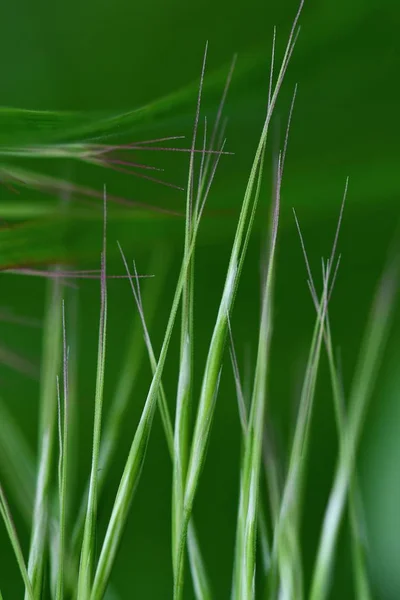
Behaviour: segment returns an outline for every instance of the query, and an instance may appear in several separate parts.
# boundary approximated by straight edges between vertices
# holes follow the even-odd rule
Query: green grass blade
[[[40,401],[39,457],[34,505],[30,548],[28,566],[28,571],[35,597],[41,594],[43,573],[47,546],[50,504],[51,478],[54,448],[54,440],[56,432],[57,412],[56,379],[58,373],[60,362],[61,330],[61,284],[58,279],[50,283],[48,306],[46,310],[43,334],[43,350]]]
[[[4,400],[0,398],[0,463],[2,476],[6,482],[14,500],[24,519],[27,524],[31,525],[32,513],[35,491],[35,460],[32,452],[26,441],[22,432],[12,416],[9,412]]]
[[[104,424],[104,430],[100,448],[98,483],[98,496],[100,497],[115,454],[120,436],[121,427],[125,417],[136,381],[141,369],[145,350],[143,346],[142,319],[140,314],[133,319],[127,348],[124,354],[124,360],[116,388],[107,418]],[[162,245],[155,250],[147,272],[156,274],[155,278],[151,280],[145,288],[143,302],[146,307],[147,323],[151,323],[155,315],[169,270],[171,258],[171,252],[167,246]],[[73,555],[82,536],[87,503],[88,488],[87,486],[73,529],[71,546]],[[170,444],[173,449],[173,442],[172,425],[170,425]]]
[[[69,433],[68,429],[69,421],[69,367],[68,352],[66,336],[65,306],[63,302],[63,385],[63,407],[61,407],[61,399],[58,380],[57,379],[59,414],[59,513],[59,534],[58,557],[58,577],[56,595],[56,600],[62,600],[64,596],[64,575],[65,553],[66,514],[67,510],[68,476],[69,465],[68,461],[69,455]]]
[[[357,597],[367,599],[371,598],[365,560],[365,550],[360,530],[359,493],[354,475],[349,485],[349,516],[351,531],[351,538],[353,562],[353,568]],[[335,362],[328,311],[326,312],[324,339],[327,354],[334,402],[334,406],[340,447],[343,443],[343,433],[345,426],[345,406],[342,388]],[[326,266],[322,260],[323,280],[328,281],[331,273],[333,273],[332,281],[327,299],[329,303],[340,260],[339,256],[334,272],[333,267],[340,226],[342,220],[344,205],[347,197],[348,183],[347,179],[337,228],[331,254]],[[296,217],[296,222],[299,232],[309,279],[308,281],[317,314],[319,310],[315,287],[299,225]]]
[[[161,377],[167,353],[182,289],[184,279],[188,265],[184,264],[179,277],[165,336],[156,371],[151,384],[137,430],[134,437],[113,508],[98,564],[93,585],[91,600],[101,599],[105,590],[128,513],[132,497],[143,465],[146,449],[158,396]]]
[[[338,533],[344,510],[349,487],[354,471],[355,457],[365,413],[374,385],[388,334],[396,289],[398,281],[397,272],[392,268],[385,273],[378,292],[367,329],[352,390],[350,397],[348,418],[344,429],[338,464],[331,492],[325,514],[314,570],[310,596],[311,600],[322,600],[328,596],[330,574],[332,569]]]
[[[241,381],[230,322],[228,320],[228,324],[230,339],[230,353],[235,383],[237,399],[243,439],[246,440],[248,425],[248,412],[245,394]],[[271,546],[269,538],[267,520],[264,504],[261,501],[258,506],[258,534],[264,572],[265,576],[269,572],[271,560]],[[275,477],[275,464],[270,465],[267,461],[268,457],[265,448],[265,438],[266,434],[264,432],[263,441],[263,460],[265,469],[266,481],[269,489],[271,486],[271,474]],[[233,585],[235,585],[235,567]]]
[[[194,524],[192,519],[189,525],[191,534],[188,538],[188,548],[194,588],[197,600],[206,600],[212,597],[209,583]],[[137,286],[136,290],[133,279],[130,274],[126,259],[121,248],[121,252],[125,267],[129,276],[132,290],[142,323],[145,341],[153,374],[155,374],[157,367],[157,363],[151,342],[144,314],[143,305],[141,298],[139,279],[136,278]],[[174,439],[171,419],[169,413],[168,404],[162,382],[160,382],[159,400],[159,404],[164,430],[171,459],[173,462],[174,454]],[[137,274],[135,268],[135,276]]]
[[[228,317],[232,308],[245,255],[260,191],[258,176],[262,167],[261,161],[264,151],[271,118],[293,48],[293,38],[298,16],[292,30],[275,87],[271,99],[251,170],[241,210],[234,240],[223,293],[210,345],[204,374],[189,461],[185,492],[184,513],[183,525],[181,533],[179,569],[183,570],[183,549],[198,483],[208,441],[214,412],[216,393],[228,326]],[[175,599],[181,598],[182,587],[175,587],[174,594]],[[183,579],[178,575],[177,581],[180,585]]]
[[[9,536],[14,552],[25,586],[25,593],[28,600],[33,600],[35,598],[23,556],[21,548],[8,504],[3,490],[0,484],[0,512]]]
[[[272,329],[272,296],[275,262],[275,253],[278,229],[280,202],[281,165],[278,160],[278,182],[271,226],[271,235],[267,269],[263,296],[261,320],[259,331],[258,347],[252,401],[245,439],[240,492],[239,510],[237,528],[235,567],[236,573],[234,580],[233,598],[248,600],[253,599],[255,594],[256,548],[256,529],[258,514],[258,503],[263,444],[266,397],[266,388],[268,373],[268,367]]]
[[[36,111],[5,107],[0,107],[0,149],[4,152],[7,148],[11,149],[45,145],[49,146],[64,141],[78,141],[96,139],[108,139],[112,137],[120,137],[122,131],[126,134],[131,134],[132,130],[146,122],[153,121],[164,117],[173,110],[181,110],[190,104],[197,92],[197,82],[194,81],[173,93],[158,99],[144,106],[125,113],[88,113],[53,111]],[[215,71],[209,76],[205,85],[205,89],[210,91],[218,88],[225,77],[226,66]],[[243,76],[252,65],[250,61],[243,65],[241,72]]]
[[[168,322],[158,362],[142,413],[131,447],[117,494],[99,559],[92,591],[91,599],[96,600],[102,597],[107,585],[119,542],[121,538],[132,498],[141,473],[158,397],[162,374],[166,358],[184,283],[187,276],[190,260],[196,241],[201,215],[201,210],[198,219],[194,226],[190,249],[182,264],[176,287]],[[204,203],[209,191],[209,186],[205,192]],[[211,185],[215,170],[209,180]]]
[[[367,571],[365,552],[365,544],[361,530],[362,516],[361,517],[359,490],[358,487],[356,473],[353,474],[349,483],[348,496],[349,518],[351,533],[351,540],[354,578],[356,597],[364,600],[371,600],[372,598]],[[327,354],[333,395],[335,412],[339,439],[339,444],[343,445],[343,435],[346,425],[345,404],[340,380],[334,356],[331,331],[328,314],[325,325],[325,345]]]
[[[187,538],[189,559],[194,589],[196,600],[212,600],[212,594],[208,576],[202,556],[193,519],[190,520],[188,528],[188,534]]]
[[[140,318],[144,335],[146,349],[148,353],[153,376],[157,369],[157,363],[151,342],[145,318],[140,289],[140,285],[135,263],[134,264],[134,276],[136,280],[136,288],[132,274],[130,273],[127,261],[121,247],[119,247],[122,258],[129,280]],[[158,404],[169,453],[172,459],[174,450],[173,429],[167,401],[163,385],[161,381],[160,382]]]
[[[299,408],[289,462],[289,466],[283,492],[279,516],[275,528],[273,550],[273,569],[278,569],[280,574],[281,597],[287,599],[294,597],[302,599],[302,572],[299,537],[299,524],[301,493],[304,482],[304,474],[310,431],[310,426],[313,409],[316,382],[320,359],[326,313],[326,300],[328,292],[327,282],[324,282],[324,288],[312,340],[302,389]],[[271,588],[271,599],[275,591]],[[273,572],[272,578],[276,577]]]
[[[98,493],[98,476],[101,434],[104,381],[106,346],[107,308],[106,258],[106,223],[107,219],[106,208],[107,203],[106,190],[104,190],[104,219],[103,248],[101,260],[101,294],[99,328],[98,354],[95,398],[92,461],[86,516],[80,562],[78,585],[78,600],[89,600],[92,581],[92,572],[94,565],[94,559]]]
[[[180,357],[174,431],[173,474],[172,491],[172,559],[175,585],[178,577],[184,577],[183,569],[179,569],[180,539],[184,509],[184,494],[186,474],[188,459],[189,414],[192,389],[193,367],[193,306],[194,284],[194,250],[190,258],[187,276],[185,280],[182,292],[182,307]],[[184,254],[186,260],[190,249],[194,222],[197,220],[197,213],[201,200],[201,191],[199,191],[194,205],[194,164],[197,133],[200,115],[200,109],[207,53],[207,44],[206,46],[202,66],[190,157],[188,184],[187,191]],[[200,186],[204,183],[200,180]]]

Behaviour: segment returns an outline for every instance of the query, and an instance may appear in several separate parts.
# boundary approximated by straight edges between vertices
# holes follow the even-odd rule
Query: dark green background
[[[307,0],[301,20],[301,32],[273,123],[272,147],[281,141],[294,84],[299,84],[282,195],[282,227],[280,237],[270,407],[283,460],[293,421],[296,393],[310,338],[314,314],[307,288],[305,269],[290,207],[297,208],[316,277],[320,271],[320,255],[329,255],[346,175],[350,176],[349,196],[339,245],[342,261],[332,305],[333,338],[341,350],[345,385],[348,390],[373,292],[398,224],[400,183],[399,162],[400,43],[398,33],[400,6],[393,0]],[[27,108],[96,111],[129,110],[181,88],[198,78],[206,39],[209,43],[208,72],[227,66],[236,51],[245,73],[235,78],[225,111],[229,118],[227,149],[236,153],[224,159],[216,179],[200,239],[196,280],[196,382],[198,387],[227,264],[237,214],[265,111],[272,28],[278,26],[278,53],[280,57],[298,4],[288,0],[230,2],[219,0],[191,3],[177,0],[173,2],[83,1],[57,2],[13,0],[0,8],[1,105]],[[398,372],[400,328],[396,319],[369,415],[360,461],[368,529],[371,571],[376,598],[400,598],[398,559],[400,551],[399,501],[400,415]],[[172,578],[170,554],[170,467],[161,427],[157,416],[140,485],[113,576],[114,587],[123,598],[170,599]],[[229,597],[238,488],[239,424],[229,361],[226,357],[210,447],[195,509],[203,549],[217,599]],[[311,568],[320,523],[331,479],[337,446],[329,382],[324,364],[318,388],[303,537],[306,570]],[[153,246],[166,242],[176,257],[152,330],[156,349],[161,342],[176,278],[184,221],[160,219],[146,227],[132,219],[109,224],[110,271],[121,272],[115,241],[120,238],[130,259],[134,257],[141,272],[146,272]],[[83,484],[89,465],[99,302],[98,283],[80,284],[79,369],[79,484]],[[268,225],[262,211],[249,253],[233,319],[235,340],[241,364],[247,345],[254,356],[259,304],[260,240]],[[72,178],[88,177],[97,190],[106,182],[110,193],[182,210],[185,195],[137,179],[98,170],[82,173],[78,165],[48,164],[46,170]],[[134,307],[127,282],[111,282],[110,287],[106,403],[114,388]],[[38,385],[2,367],[1,391],[35,449]],[[43,315],[44,282],[3,275],[1,304],[33,317]],[[100,515],[103,531],[150,377],[146,366],[135,392]],[[138,129],[133,139],[145,139],[150,135],[190,135],[195,109],[195,95],[185,107]],[[101,245],[100,221],[94,227],[80,223],[64,242],[81,265],[94,260]],[[38,362],[40,354],[40,333],[1,323],[1,342]],[[5,599],[21,597],[19,574],[1,530],[0,583]],[[344,534],[335,575],[333,597],[353,598],[348,545]],[[166,168],[165,179],[185,185],[188,155],[160,154],[153,160]],[[168,396],[174,398],[177,369],[178,339],[175,335],[165,377]],[[205,96],[205,113],[211,119],[215,112],[216,90]],[[23,546],[27,548],[28,534],[17,514]],[[268,205],[270,187],[267,175],[263,204]],[[1,187],[0,198],[10,199],[9,192]],[[192,597],[188,577],[186,595]]]

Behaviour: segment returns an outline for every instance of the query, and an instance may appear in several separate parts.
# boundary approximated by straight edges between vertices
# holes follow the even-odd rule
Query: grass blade
[[[15,502],[25,521],[30,527],[32,516],[32,508],[34,503],[35,489],[35,460],[32,452],[27,443],[21,430],[10,413],[3,399],[0,399],[0,460],[2,475],[7,483]]]
[[[258,515],[258,504],[260,473],[262,457],[266,396],[266,388],[271,337],[272,331],[272,296],[275,262],[275,253],[277,238],[280,203],[280,182],[277,186],[271,230],[270,246],[265,284],[263,295],[261,321],[259,331],[258,348],[253,393],[247,430],[245,436],[240,491],[239,511],[237,529],[235,565],[235,582],[232,597],[237,599],[250,600],[255,596],[256,546],[256,527]],[[278,160],[278,181],[281,182],[281,166]]]
[[[35,596],[34,595],[21,548],[11,514],[3,489],[0,484],[0,512],[9,536],[17,561],[25,586],[25,593],[28,600],[34,600]]]
[[[199,211],[199,216],[197,221],[194,225],[190,249],[183,261],[177,283],[164,338],[156,370],[154,374],[141,416],[131,447],[119,487],[101,552],[97,568],[92,591],[91,600],[96,600],[102,597],[107,585],[119,542],[121,538],[135,488],[141,473],[158,397],[162,374],[166,358],[184,283],[187,276],[190,260],[196,241],[202,211]],[[206,200],[215,171],[211,175],[209,184],[203,198],[203,206]]]
[[[393,305],[398,279],[397,269],[392,266],[385,273],[379,288],[366,333],[349,403],[349,412],[343,436],[337,468],[324,519],[314,570],[310,596],[311,600],[321,600],[327,597],[329,586],[329,581],[335,553],[337,537],[354,468],[355,456],[363,422],[368,402],[372,393],[384,347],[388,334]]]
[[[104,188],[104,217],[103,248],[101,260],[101,296],[98,351],[95,403],[92,461],[87,508],[80,562],[78,585],[78,600],[87,600],[90,596],[92,573],[94,562],[94,555],[98,492],[98,475],[101,433],[104,380],[106,345],[107,303],[106,262],[106,227],[107,217],[106,210],[107,204],[106,191]]]
[[[183,569],[183,549],[198,483],[201,470],[203,464],[213,416],[223,350],[225,345],[228,323],[228,317],[233,305],[239,279],[245,256],[260,192],[260,183],[262,168],[262,158],[264,151],[271,117],[286,70],[292,49],[292,34],[288,44],[275,88],[273,92],[251,170],[236,231],[223,293],[210,345],[204,374],[189,461],[185,492],[184,517],[181,534],[179,568]],[[182,588],[174,588],[174,599],[180,599],[182,592]],[[177,581],[181,583],[182,577],[178,576]]]
[[[180,534],[182,527],[185,483],[188,459],[189,417],[192,388],[193,368],[193,307],[194,285],[194,249],[190,258],[187,276],[185,280],[182,292],[182,307],[181,330],[180,357],[174,431],[173,474],[172,491],[172,558],[175,587],[180,585],[177,581],[178,576],[183,578],[184,572],[179,567],[180,549]],[[193,204],[194,190],[194,163],[197,133],[200,115],[200,109],[207,53],[207,46],[206,46],[203,60],[193,134],[190,158],[186,210],[186,218],[184,252],[184,257],[188,258],[193,232],[193,224],[197,221],[198,209],[202,202],[203,170],[204,152],[202,156],[202,160],[198,193],[195,204]],[[198,565],[198,552],[192,552],[192,566]]]
[[[59,444],[60,448],[59,453],[59,533],[58,560],[58,578],[56,594],[56,600],[62,600],[64,596],[64,574],[65,552],[65,539],[68,481],[68,471],[69,467],[68,460],[69,449],[68,448],[69,434],[68,430],[69,418],[69,385],[68,376],[69,372],[68,359],[68,352],[66,336],[65,307],[63,302],[63,312],[62,316],[63,322],[63,381],[64,385],[63,402],[63,407],[61,407],[61,399],[59,387],[59,381],[57,380],[58,401],[59,409]]]
[[[100,447],[98,482],[98,497],[100,497],[118,444],[121,428],[137,378],[142,366],[144,354],[141,316],[139,315],[132,322],[128,345],[124,355],[124,359],[117,385],[106,421]],[[147,309],[147,322],[151,322],[154,316],[167,275],[171,257],[167,247],[163,246],[155,250],[149,269],[149,273],[156,273],[157,275],[145,291],[144,303]],[[82,536],[86,510],[88,491],[87,486],[73,529],[71,546],[73,555]],[[172,445],[173,447],[173,436],[171,432]]]
[[[57,416],[56,378],[58,373],[60,362],[61,332],[61,283],[57,279],[50,283],[48,306],[45,312],[45,318],[43,334],[43,350],[41,384],[40,403],[39,459],[33,515],[31,539],[28,566],[28,572],[32,585],[34,595],[39,597],[41,593],[44,566],[46,554],[49,520],[51,483],[51,473],[52,469]]]
[[[210,587],[195,528],[193,521],[189,525],[191,534],[188,538],[188,548],[192,575],[195,593],[198,600],[206,600],[211,598],[211,594]],[[141,297],[139,280],[136,279],[137,290],[135,289],[134,280],[130,274],[127,262],[121,248],[120,248],[125,267],[129,276],[132,290],[142,323],[145,341],[154,377],[157,367],[157,362],[154,353],[145,319]],[[162,416],[162,421],[164,426],[164,430],[171,459],[173,462],[174,456],[174,439],[171,419],[169,413],[168,404],[162,382],[160,382],[159,401],[159,405]]]

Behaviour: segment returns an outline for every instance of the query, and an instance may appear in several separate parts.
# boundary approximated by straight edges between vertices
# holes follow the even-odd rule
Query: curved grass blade
[[[164,97],[158,99],[144,106],[125,113],[88,113],[53,111],[37,111],[5,107],[0,107],[0,152],[7,148],[23,147],[38,145],[49,145],[67,141],[81,142],[85,140],[100,139],[107,139],[121,136],[121,131],[129,135],[137,126],[162,119],[173,110],[180,111],[186,106],[189,108],[198,90],[198,84],[196,80],[179,90]],[[226,76],[226,65],[209,75],[204,86],[205,91],[210,92],[219,88]],[[260,57],[249,57],[241,62],[238,71],[238,77],[245,76],[252,67],[260,62]]]
[[[188,549],[194,588],[197,600],[208,600],[212,597],[208,578],[204,562],[202,557],[195,527],[192,519],[189,525],[191,535],[188,539]],[[145,341],[154,377],[157,367],[157,362],[154,353],[145,319],[141,297],[139,280],[136,278],[137,290],[135,286],[131,275],[130,280],[132,290],[139,313],[141,318]],[[160,390],[159,405],[162,416],[163,425],[171,460],[174,461],[174,438],[171,419],[168,408],[168,404],[162,382],[160,382]],[[127,271],[129,273],[127,262],[121,250],[122,257]]]
[[[28,600],[35,600],[33,590],[24,560],[23,555],[11,514],[2,486],[0,484],[0,512],[9,536],[14,552],[25,586],[25,593]]]
[[[183,589],[183,554],[188,526],[201,470],[203,464],[215,406],[215,401],[223,351],[227,332],[228,316],[232,308],[245,256],[260,192],[259,177],[262,166],[261,160],[263,155],[272,114],[293,48],[293,34],[291,34],[278,77],[271,99],[251,170],[245,193],[234,240],[223,293],[210,345],[204,374],[189,461],[185,490],[184,515],[180,545],[179,570],[174,591],[175,600],[181,597]],[[294,25],[295,30],[297,20]]]
[[[278,570],[280,575],[280,593],[282,598],[291,598],[294,593],[300,598],[303,593],[303,578],[301,560],[299,535],[302,492],[304,485],[307,453],[308,449],[316,383],[320,360],[322,343],[325,338],[328,306],[329,298],[332,292],[331,274],[335,279],[336,271],[332,273],[330,267],[324,272],[322,297],[319,303],[315,289],[302,235],[295,211],[293,211],[309,278],[308,281],[317,311],[317,316],[302,389],[299,408],[291,451],[288,470],[278,520],[276,524],[274,540],[273,570],[270,585],[270,598],[275,597]],[[329,265],[334,263],[338,237],[342,220],[344,203],[343,199],[332,249]]]
[[[349,484],[348,495],[349,517],[351,532],[351,539],[355,590],[357,598],[368,600],[372,598],[368,577],[366,563],[364,541],[361,532],[361,517],[359,491],[357,483],[356,473],[354,473]],[[325,344],[328,360],[339,441],[340,447],[343,443],[343,435],[346,425],[346,420],[344,396],[341,383],[334,356],[329,315],[328,311],[325,323]],[[318,314],[318,304],[314,285],[303,241],[302,246],[308,273],[311,294]],[[337,242],[338,228],[331,255],[325,267],[323,261],[323,280],[327,278],[332,268]],[[340,259],[340,255],[332,279],[331,287],[328,298],[329,303]],[[347,179],[342,205],[340,220],[343,212],[344,203],[347,195],[348,180]]]
[[[144,354],[141,315],[133,320],[127,349],[124,355],[124,360],[113,399],[104,427],[100,448],[98,483],[98,496],[100,497],[118,444],[121,428],[143,360]],[[151,323],[155,315],[157,307],[168,272],[171,258],[169,248],[161,245],[154,253],[149,268],[149,273],[156,273],[157,275],[145,291],[145,297],[143,301],[147,309],[147,322]],[[84,495],[73,530],[71,543],[72,553],[74,554],[82,534],[85,516],[88,489]],[[173,445],[173,435],[171,439]]]
[[[0,400],[0,460],[2,476],[7,483],[13,498],[25,521],[31,525],[32,509],[34,503],[35,487],[35,462],[33,454],[16,422],[10,413],[2,397]]]
[[[394,299],[398,283],[398,270],[392,265],[386,271],[380,284],[367,328],[363,345],[361,350],[358,367],[349,401],[349,410],[343,433],[342,443],[334,480],[325,515],[314,569],[310,595],[310,600],[322,600],[328,596],[330,575],[334,560],[337,538],[343,514],[349,487],[354,470],[355,458],[366,409],[373,390],[386,341],[389,333],[390,321],[393,310]]]
[[[194,225],[192,240],[190,250],[183,261],[177,283],[165,334],[158,362],[135,435],[133,440],[117,494],[99,560],[92,590],[91,599],[96,600],[102,596],[106,588],[118,546],[129,510],[131,500],[141,473],[158,397],[161,378],[166,358],[184,283],[187,276],[190,260],[196,241],[202,211],[200,211],[198,220]],[[214,174],[214,169],[202,203],[206,201]]]

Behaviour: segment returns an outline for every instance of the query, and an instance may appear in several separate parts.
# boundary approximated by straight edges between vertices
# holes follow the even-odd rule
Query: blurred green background
[[[301,20],[301,32],[274,117],[270,148],[281,144],[294,85],[299,85],[282,194],[282,226],[280,235],[269,411],[283,465],[293,423],[296,395],[312,331],[314,312],[307,286],[305,268],[291,210],[296,206],[316,279],[320,271],[320,257],[329,255],[346,177],[350,177],[348,201],[339,244],[342,260],[331,308],[334,342],[340,348],[344,383],[348,392],[372,296],[398,226],[400,181],[399,163],[400,43],[398,32],[400,5],[394,0],[307,0]],[[125,0],[57,2],[14,0],[1,6],[1,105],[33,109],[127,112],[198,80],[205,43],[209,42],[207,73],[222,69],[220,82],[205,92],[203,113],[212,120],[233,53],[238,53],[238,68],[227,102],[227,149],[235,155],[224,157],[209,200],[196,261],[196,386],[200,378],[222,287],[238,211],[265,112],[273,26],[278,28],[277,56],[281,56],[297,7],[297,0],[230,2],[226,0],[129,2]],[[400,439],[399,358],[400,324],[398,311],[365,428],[359,462],[372,581],[376,598],[390,600],[400,597],[398,558],[400,554]],[[165,441],[157,415],[141,480],[112,579],[120,598],[171,598],[170,519],[171,471]],[[200,539],[217,599],[229,598],[237,501],[240,431],[230,363],[226,356],[211,443],[195,508]],[[166,287],[151,330],[155,347],[160,348],[178,270],[183,238],[183,218],[158,217],[142,222],[132,217],[109,220],[109,272],[122,273],[115,242],[120,240],[129,259],[136,259],[139,271],[146,274],[154,248],[164,245],[173,256]],[[337,447],[334,417],[327,367],[323,364],[318,386],[303,533],[306,573],[312,568],[320,524],[331,482]],[[82,282],[79,287],[78,371],[79,383],[79,431],[77,491],[83,485],[89,468],[100,286],[95,282]],[[267,229],[267,214],[271,185],[267,177],[257,229],[251,244],[233,318],[234,337],[242,369],[247,351],[254,358],[259,306],[260,248]],[[166,208],[184,210],[184,193],[128,176],[60,161],[41,164],[42,171],[89,184],[100,191],[105,182],[110,193]],[[106,381],[106,406],[116,383],[135,307],[127,281],[111,281],[109,287],[109,333]],[[38,383],[1,366],[0,391],[33,447],[37,446]],[[29,317],[43,317],[45,285],[41,280],[3,274],[1,304]],[[74,224],[59,239],[66,253],[80,266],[98,266],[101,246],[101,222],[98,217]],[[103,532],[151,375],[146,362],[121,437],[118,456],[100,512]],[[130,142],[162,135],[185,135],[189,147],[197,97],[194,92],[185,104],[137,127]],[[41,332],[1,323],[1,344],[39,364]],[[21,597],[21,582],[4,530],[0,530],[0,583],[5,599]],[[189,159],[186,153],[143,154],[139,159],[165,168],[164,179],[185,186]],[[353,598],[347,531],[344,526],[331,598]],[[169,399],[174,399],[179,339],[175,335],[164,378]],[[30,540],[19,512],[14,513],[25,550]],[[0,201],[21,200],[2,185]],[[192,598],[191,584],[187,577],[186,598]]]

